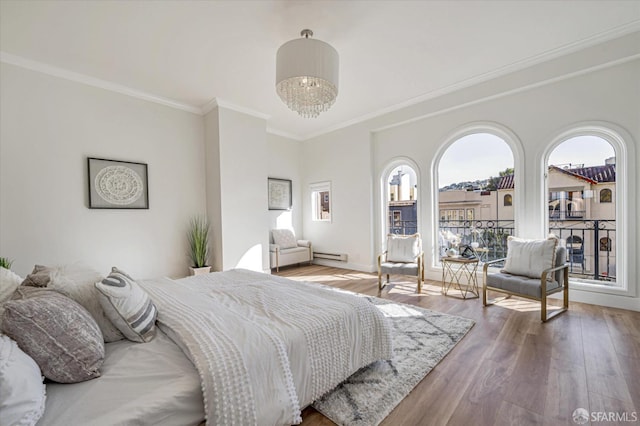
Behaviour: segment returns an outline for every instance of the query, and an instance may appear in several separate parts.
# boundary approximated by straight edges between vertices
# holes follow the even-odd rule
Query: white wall
[[[190,216],[205,211],[203,123],[200,116],[1,63],[0,78],[0,255],[15,259],[13,270],[24,276],[38,263],[47,265],[80,261],[106,274],[114,264],[137,277],[186,276],[188,263],[185,233]],[[87,208],[87,156],[148,163],[150,210],[96,210]]]
[[[305,237],[313,242],[315,251],[334,253],[347,253],[348,263],[327,261],[321,263],[362,270],[371,270],[374,253],[372,226],[373,210],[372,173],[370,137],[366,127],[356,125],[315,139],[304,143],[303,154],[304,185],[302,189],[303,209],[303,224]],[[326,181],[331,181],[331,221],[311,221],[311,200],[309,184]]]
[[[302,211],[301,196],[302,192],[301,169],[301,151],[302,143],[279,135],[267,134],[267,162],[268,176],[274,178],[288,179],[292,181],[292,207],[290,211],[273,210],[269,211],[269,229],[284,228],[288,228],[294,230],[297,238],[301,239],[305,238],[302,225]]]
[[[630,136],[628,142],[630,150],[629,169],[640,168],[640,151],[637,146],[640,135],[640,62],[637,57],[640,52],[639,35],[635,34],[522,71],[397,111],[305,141],[303,149],[305,179],[308,183],[318,180],[333,181],[333,223],[314,223],[307,219],[310,206],[303,189],[304,223],[305,233],[315,244],[333,251],[349,253],[351,267],[367,271],[375,271],[375,256],[381,245],[379,180],[384,168],[394,159],[407,156],[417,163],[420,175],[421,225],[427,258],[432,259],[433,225],[437,219],[432,208],[435,197],[433,189],[432,169],[443,146],[454,132],[477,122],[493,123],[515,135],[515,144],[520,152],[520,167],[516,162],[522,184],[516,201],[518,233],[526,237],[543,237],[545,208],[540,206],[544,196],[541,160],[545,150],[553,138],[569,126],[591,120],[605,121]],[[635,213],[639,208],[638,186],[635,179],[629,186],[628,224],[629,240],[626,283],[636,295],[640,293],[637,265],[640,221]],[[636,297],[606,295],[584,291],[574,291],[571,299],[640,310],[640,299]],[[434,279],[440,279],[440,270],[431,266],[429,276]],[[585,66],[595,67],[585,72]]]
[[[205,158],[205,165],[206,211],[211,225],[210,236],[211,266],[214,271],[219,271],[223,270],[223,247],[222,236],[223,230],[221,202],[220,153],[219,126],[219,117],[218,110],[214,109],[204,116]]]
[[[266,120],[222,107],[216,107],[205,116],[207,164],[207,187],[209,214],[213,224],[214,250],[219,250],[215,255],[214,269],[221,270],[243,268],[261,271],[269,271],[268,246],[267,177],[267,165]]]

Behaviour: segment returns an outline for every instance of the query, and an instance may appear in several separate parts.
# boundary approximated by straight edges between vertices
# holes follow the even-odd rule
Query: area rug
[[[366,297],[386,315],[393,327],[393,335],[394,355],[392,361],[379,361],[361,369],[312,405],[315,409],[339,425],[344,426],[367,426],[378,425],[445,356],[461,340],[474,324],[472,320],[428,310],[413,306],[373,297]]]

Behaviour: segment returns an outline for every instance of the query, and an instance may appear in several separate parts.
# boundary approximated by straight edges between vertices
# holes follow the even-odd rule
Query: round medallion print
[[[139,199],[143,192],[143,182],[138,173],[128,167],[120,166],[108,166],[99,171],[95,179],[95,185],[96,191],[101,198],[110,203],[118,205],[128,205],[133,203]]]

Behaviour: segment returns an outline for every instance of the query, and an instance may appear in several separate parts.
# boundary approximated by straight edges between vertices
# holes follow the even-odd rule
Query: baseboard
[[[371,273],[376,271],[378,269],[371,265],[366,265],[348,262],[336,261],[325,259],[321,259],[315,258],[313,263],[318,265],[334,267],[338,268],[354,270],[361,272]]]

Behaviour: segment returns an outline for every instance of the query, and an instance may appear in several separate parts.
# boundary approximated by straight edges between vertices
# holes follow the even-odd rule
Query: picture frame
[[[272,178],[268,178],[268,210],[290,210],[292,206],[292,181],[288,179]]]
[[[87,157],[89,209],[149,209],[148,180],[148,167],[146,163],[141,163],[100,158]]]

